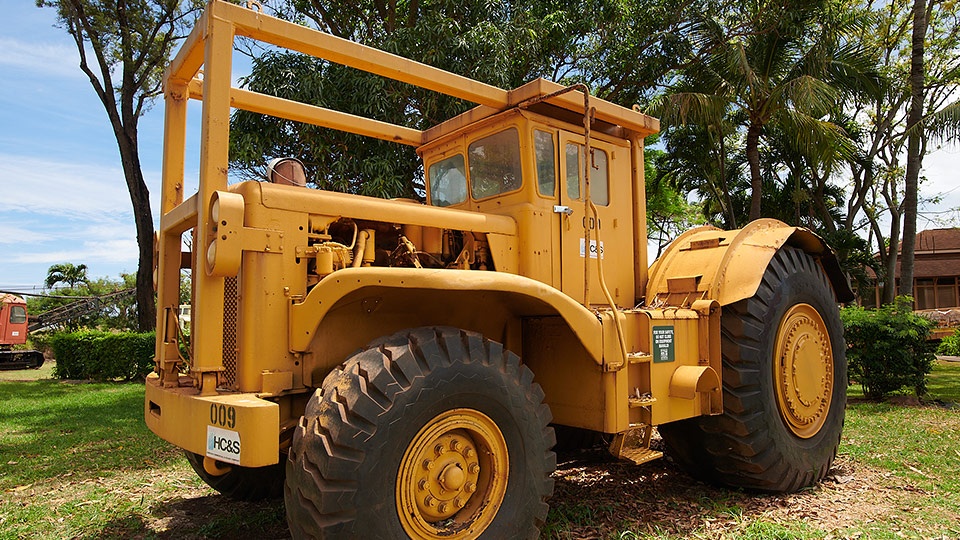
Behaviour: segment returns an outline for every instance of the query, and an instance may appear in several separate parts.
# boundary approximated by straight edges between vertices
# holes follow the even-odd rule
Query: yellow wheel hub
[[[781,321],[777,334],[774,353],[774,377],[778,406],[782,419],[790,430],[798,437],[809,438],[817,434],[827,418],[832,400],[834,377],[834,364],[831,344],[828,331],[822,318],[813,306],[806,304],[798,304],[789,309]]]
[[[506,443],[497,425],[483,413],[472,409],[455,409],[440,414],[425,425],[409,444],[402,458],[397,480],[396,497],[400,521],[406,533],[412,538],[476,538],[491,524],[505,496],[509,467]]]

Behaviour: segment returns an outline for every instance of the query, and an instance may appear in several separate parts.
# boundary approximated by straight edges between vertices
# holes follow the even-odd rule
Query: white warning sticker
[[[590,240],[590,258],[595,259],[598,257],[598,252],[601,259],[605,258],[604,257],[604,246],[603,242],[599,242],[599,247],[596,240]],[[580,237],[580,256],[581,258],[585,257],[585,239]]]
[[[240,436],[238,432],[207,425],[207,441],[206,456],[226,462],[240,465],[241,445]]]

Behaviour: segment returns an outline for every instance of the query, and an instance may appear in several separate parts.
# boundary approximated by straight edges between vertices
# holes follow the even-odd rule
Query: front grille
[[[237,362],[238,351],[237,346],[238,293],[237,277],[228,277],[224,281],[223,341],[223,365],[225,369],[222,384],[225,389],[236,390]]]

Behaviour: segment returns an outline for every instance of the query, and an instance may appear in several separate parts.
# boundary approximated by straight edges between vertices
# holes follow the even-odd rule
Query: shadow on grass
[[[170,500],[151,509],[152,522],[141,515],[128,515],[108,522],[96,537],[105,539],[152,538],[185,540],[225,538],[241,540],[280,539],[289,537],[282,499],[259,502],[236,502],[219,495],[209,495],[195,498]]]

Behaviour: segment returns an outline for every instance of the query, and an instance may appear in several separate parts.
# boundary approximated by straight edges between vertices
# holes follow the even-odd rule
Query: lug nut
[[[464,450],[463,455],[467,458],[472,458],[475,454],[475,453],[473,449],[474,448],[468,447]]]
[[[432,507],[436,506],[436,501],[432,496],[428,495],[424,498],[424,502],[427,506],[432,508]]]
[[[465,506],[465,502],[459,497],[458,497],[454,499],[454,505],[458,508],[462,508]]]
[[[448,504],[445,502],[441,503],[440,503],[438,507],[438,512],[443,513],[447,512],[448,508]]]
[[[460,442],[458,440],[454,439],[451,443],[451,449],[454,451],[459,452],[462,446]]]
[[[436,444],[434,448],[434,451],[437,457],[441,456],[443,454],[444,450],[443,446],[440,444]]]
[[[429,471],[433,469],[435,465],[435,464],[432,460],[426,459],[428,460],[424,460],[423,465],[424,468]]]
[[[479,473],[480,471],[480,467],[478,463],[471,463],[468,467],[468,472],[475,475]]]
[[[424,478],[423,478],[419,480],[418,484],[418,488],[421,490],[426,490],[428,484],[426,479]]]
[[[466,492],[470,493],[474,493],[475,492],[477,488],[476,484],[472,482],[467,482],[464,488]]]

